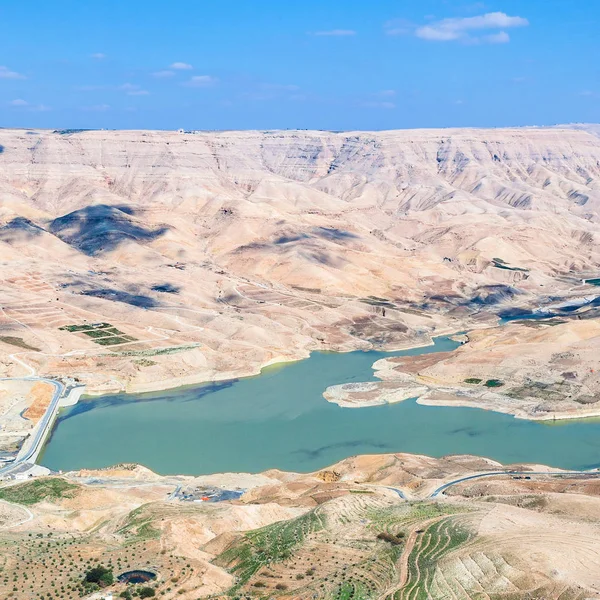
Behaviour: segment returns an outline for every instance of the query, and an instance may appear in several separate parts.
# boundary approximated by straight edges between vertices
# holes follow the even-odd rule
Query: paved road
[[[397,488],[391,487],[387,487],[385,488],[393,491],[398,494],[399,497],[404,500],[407,500],[407,498],[403,491]]]
[[[446,483],[437,488],[430,494],[429,498],[437,497],[450,487],[462,482],[486,477],[497,476],[528,476],[551,475],[561,475],[566,476],[579,475],[587,475],[592,476],[595,478],[600,477],[600,471],[544,471],[540,472],[526,471],[498,471],[476,474],[459,478],[455,480]]]
[[[16,470],[25,463],[34,463],[52,424],[58,410],[60,400],[63,394],[65,389],[63,384],[57,381],[45,378],[30,376],[32,377],[14,378],[4,378],[4,380],[41,381],[51,384],[55,389],[52,399],[46,411],[41,419],[36,426],[33,439],[26,439],[15,461],[5,467],[0,469],[0,475],[6,475]],[[25,452],[22,448],[26,448]]]

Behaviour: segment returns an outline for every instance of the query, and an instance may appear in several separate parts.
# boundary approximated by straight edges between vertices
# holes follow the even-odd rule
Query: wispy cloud
[[[502,44],[510,42],[510,35],[504,30],[512,28],[529,26],[529,22],[526,18],[519,16],[510,16],[502,12],[491,12],[482,15],[458,18],[449,18],[435,21],[426,25],[416,26],[406,21],[390,21],[383,26],[388,35],[401,35],[412,34],[421,39],[428,41],[447,42],[456,41],[473,44],[483,43],[494,44]],[[490,30],[499,30],[488,34],[482,32]]]
[[[106,58],[107,56],[106,54],[99,52],[98,53],[94,53],[89,56],[92,58],[98,60],[102,60]]]
[[[193,66],[190,64],[183,62],[173,62],[169,67],[170,69],[181,70],[192,70]]]
[[[175,72],[171,70],[162,70],[152,73],[152,76],[156,78],[169,78],[175,76]]]
[[[313,32],[309,32],[309,35],[320,36],[343,37],[352,36],[356,35],[356,31],[349,29],[334,29],[332,30],[326,30]]]
[[[393,97],[396,95],[396,91],[392,89],[388,89],[386,90],[382,90],[373,94],[374,96],[385,97]]]
[[[127,95],[132,96],[145,96],[151,93],[146,90],[142,89],[138,84],[125,83],[118,87],[119,91],[124,91]]]
[[[51,110],[51,108],[44,104],[33,104],[23,99],[15,99],[7,103],[8,105],[14,108],[25,110],[31,112],[45,112]]]
[[[208,75],[197,75],[192,77],[181,85],[188,87],[208,87],[213,85],[217,83],[218,79],[212,76]]]
[[[492,44],[502,44],[510,42],[510,36],[504,31],[500,31],[500,32],[493,34],[486,35],[481,38],[484,42]]]
[[[0,66],[0,79],[23,79],[27,78],[23,75],[17,72],[11,70],[5,66]]]

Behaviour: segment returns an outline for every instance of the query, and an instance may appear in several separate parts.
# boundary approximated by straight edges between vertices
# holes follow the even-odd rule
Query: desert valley
[[[600,127],[580,126],[497,129],[431,129],[370,132],[282,131],[0,130],[0,476],[0,590],[3,598],[102,598],[108,593],[188,599],[211,598],[575,599],[600,598],[600,482],[600,244]]]

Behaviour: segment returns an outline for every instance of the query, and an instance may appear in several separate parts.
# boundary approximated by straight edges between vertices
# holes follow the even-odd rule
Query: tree
[[[139,589],[138,594],[140,598],[149,598],[155,596],[155,590],[151,587],[143,587]]]
[[[84,584],[96,584],[101,587],[106,587],[114,583],[114,576],[112,570],[100,565],[101,566],[94,567],[88,570],[85,576],[84,580]]]

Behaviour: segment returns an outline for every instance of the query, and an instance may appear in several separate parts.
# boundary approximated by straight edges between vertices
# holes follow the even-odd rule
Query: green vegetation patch
[[[107,329],[89,329],[91,330],[87,330],[80,332],[83,333],[83,334],[92,338],[98,338],[109,337],[113,334],[109,333],[108,334],[109,330]]]
[[[0,336],[0,341],[26,350],[34,351],[38,352],[41,350],[26,343],[22,338],[13,336]]]
[[[144,367],[148,367],[153,366],[157,364],[155,361],[143,358],[138,360],[133,360],[134,364]]]
[[[383,307],[392,309],[396,308],[396,305],[390,301],[386,299],[373,296],[368,296],[370,297],[360,299],[361,302],[365,303],[370,305]]]
[[[114,335],[124,335],[122,331],[118,330],[116,327],[113,327],[106,329],[106,332]]]
[[[134,341],[134,338],[128,339],[124,337],[118,337],[115,336],[111,337],[105,337],[93,340],[96,344],[108,346],[121,344],[131,342],[129,341]]]
[[[341,583],[331,596],[332,599],[339,600],[366,600],[372,597],[365,588],[364,586],[359,583],[352,581],[347,581],[342,583]]]
[[[155,517],[151,506],[143,505],[130,512],[126,519],[125,524],[117,532],[125,537],[127,545],[159,538],[161,532],[152,525]]]
[[[76,497],[79,487],[61,478],[40,478],[25,483],[0,489],[0,499],[10,502],[26,505],[32,505],[40,502],[46,500],[50,501],[65,498],[71,498]]]
[[[90,338],[98,345],[109,346],[122,344],[138,340],[135,337],[125,334],[109,323],[96,323],[98,324],[70,325],[59,328],[61,330],[68,331],[72,333],[82,333]]]
[[[434,580],[438,563],[451,552],[469,541],[472,537],[472,533],[456,517],[447,517],[430,525],[419,534],[417,540],[408,560],[408,577],[403,590],[410,590],[410,597],[416,600],[426,600],[431,597],[439,597],[433,592],[436,587]]]
[[[88,588],[97,589],[98,587],[103,588],[112,585],[114,582],[114,575],[112,570],[106,567],[99,565],[88,570],[85,575],[83,582],[84,587]]]
[[[199,343],[192,344],[145,350],[128,350],[109,354],[109,356],[115,356],[147,357],[165,355],[173,354],[197,348],[202,345]]]
[[[465,383],[470,384],[478,384],[482,382],[482,379],[476,378],[468,378],[464,380]]]
[[[58,328],[61,330],[72,332],[72,333],[85,331],[102,329],[112,327],[111,323],[99,323],[95,324],[69,325]]]
[[[494,388],[501,387],[505,384],[500,380],[496,379],[488,379],[484,384],[485,386],[489,388]]]
[[[263,566],[284,561],[292,557],[293,550],[300,546],[308,536],[322,529],[324,525],[316,509],[306,514],[291,520],[273,524],[246,534],[233,546],[217,557],[218,563],[229,568],[238,578],[238,582],[234,589],[238,588],[248,582]]]

